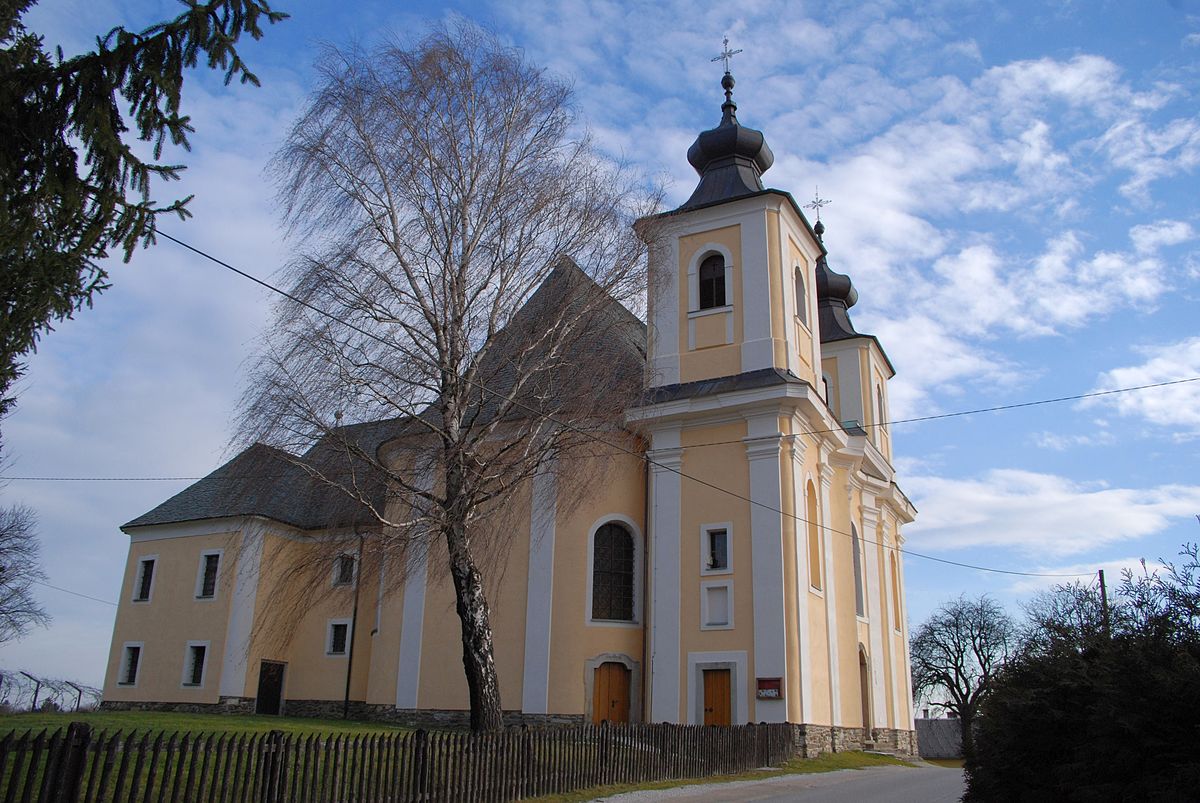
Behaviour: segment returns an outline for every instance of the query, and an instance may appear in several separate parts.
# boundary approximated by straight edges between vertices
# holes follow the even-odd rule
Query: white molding
[[[116,685],[121,688],[137,688],[141,676],[145,658],[145,646],[143,641],[128,641],[123,643]],[[128,683],[123,681],[127,674],[128,668],[128,649],[135,646],[139,651],[138,664],[134,674],[134,682]]]
[[[406,571],[397,673],[396,707],[402,709],[417,709],[418,703],[427,575],[427,551],[423,545],[411,542],[408,557],[408,566]]]
[[[138,604],[147,604],[152,602],[155,588],[160,573],[159,568],[159,558],[158,553],[139,555],[136,559],[137,568],[135,572],[133,586],[130,597],[130,602]],[[149,588],[146,597],[137,596],[140,591],[144,570],[144,565],[147,561],[152,563]]]
[[[755,674],[762,677],[788,677],[787,667],[784,565],[781,506],[782,494],[780,459],[783,434],[779,432],[779,412],[771,411],[764,414],[747,417],[747,436],[744,440],[749,468],[750,496],[754,504],[750,508],[750,526]],[[786,722],[786,702],[781,699],[756,703],[756,721]]]
[[[208,667],[211,657],[211,650],[210,641],[204,640],[194,640],[186,642],[184,653],[184,659],[181,677],[181,688],[190,689],[203,689],[209,677]],[[188,682],[191,666],[191,651],[193,647],[204,647],[204,656],[201,666],[201,679],[199,683],[192,683]]]
[[[266,529],[262,521],[246,519],[241,536],[241,545],[237,554],[233,595],[230,605],[230,613],[226,631],[219,689],[220,696],[245,697],[246,676],[249,662],[250,641],[255,618],[255,608],[260,575],[262,552]]]
[[[731,521],[700,524],[699,530],[700,536],[699,547],[700,575],[706,577],[732,574],[734,570],[734,529]],[[726,557],[727,565],[723,568],[714,569],[708,568],[711,552],[709,548],[709,533],[723,530],[726,534]]]
[[[219,548],[202,550],[200,554],[194,593],[195,601],[210,602],[218,598],[220,594],[220,587],[224,565],[224,550]],[[213,594],[209,596],[202,596],[202,592],[205,570],[206,557],[211,555],[218,556],[217,572],[215,577]]]
[[[648,387],[670,385],[680,382],[679,329],[679,288],[680,274],[678,243],[678,232],[663,232],[664,241],[653,243],[650,252],[650,277],[653,283],[649,290],[651,296],[652,318],[648,322]]]
[[[642,673],[640,663],[626,654],[607,652],[586,659],[584,663],[584,702],[583,707],[585,721],[589,721],[594,714],[594,702],[593,698],[595,678],[595,671],[604,663],[617,663],[626,667],[630,672],[630,698],[629,719],[630,723],[644,722],[642,694]]]
[[[698,272],[700,263],[714,252],[722,256],[724,262],[725,304],[710,309],[724,311],[733,309],[733,287],[732,280],[734,265],[732,254],[728,248],[719,243],[708,241],[699,247],[693,254],[689,261],[686,271],[688,286],[688,318],[695,312],[700,311],[699,304],[699,285]]]
[[[830,499],[833,471],[826,464],[822,464],[819,498],[818,502],[823,536],[825,570],[824,575],[826,599],[826,619],[830,682],[831,706],[831,724],[835,726],[842,725],[837,625],[835,582],[832,545],[828,536],[832,530],[832,515]]]
[[[868,629],[870,645],[869,661],[871,674],[873,714],[877,727],[886,727],[887,716],[884,672],[882,664],[884,660],[883,639],[887,619],[881,615],[881,605],[886,604],[888,595],[877,591],[868,598],[867,614],[876,624]],[[859,491],[860,536],[865,533],[863,544],[868,539],[874,543],[867,556],[867,574],[878,580],[878,563],[879,551],[878,516],[873,508],[875,501],[871,494]],[[851,499],[851,512],[855,508]]]
[[[354,637],[353,619],[349,617],[336,617],[327,620],[324,647],[324,653],[326,657],[340,659],[347,658],[352,649],[352,641]],[[346,625],[346,636],[345,651],[338,653],[332,652],[333,640],[333,628],[337,625]]]
[[[728,579],[704,581],[700,582],[700,609],[701,613],[699,629],[703,631],[720,630],[735,630],[734,591],[734,583],[733,578]],[[723,623],[710,622],[709,601],[708,590],[723,587],[727,593],[727,621]]]
[[[557,476],[552,470],[534,475],[531,484],[530,526],[527,578],[527,592],[521,708],[523,713],[548,714],[548,696],[552,625],[554,561],[557,506]]]
[[[742,321],[741,372],[747,372],[774,366],[774,358],[770,281],[770,250],[778,245],[769,243],[768,204],[760,204],[748,210],[740,228],[743,266],[740,272],[743,310]]]
[[[642,627],[643,597],[640,580],[644,575],[644,544],[641,529],[633,519],[622,514],[612,513],[601,516],[595,520],[589,529],[587,539],[587,559],[585,621],[585,625],[599,627],[638,628]],[[632,537],[634,554],[633,577],[633,601],[632,620],[616,620],[594,619],[592,615],[593,606],[594,552],[594,540],[598,529],[604,525],[613,522],[620,523],[628,529]]]
[[[646,455],[655,462],[650,463],[650,499],[648,503],[648,519],[651,567],[651,598],[649,660],[650,712],[649,721],[664,722],[679,722],[679,695],[681,644],[680,608],[681,598],[681,479],[678,469],[683,465],[679,425],[655,429],[651,434],[653,449]]]
[[[191,537],[202,535],[220,535],[235,536],[244,528],[250,519],[255,518],[264,522],[269,520],[259,517],[238,516],[206,519],[156,525],[148,525],[121,529],[130,537],[131,543],[141,543],[149,541]]]
[[[712,652],[689,652],[687,656],[687,709],[686,724],[703,724],[703,669],[731,669],[731,723],[735,725],[747,724],[750,720],[748,687],[749,681],[746,651],[716,651]],[[677,686],[675,690],[677,700]]]
[[[802,723],[810,720],[812,710],[812,689],[811,674],[813,670],[810,639],[811,634],[808,605],[808,579],[810,575],[808,563],[808,536],[807,525],[798,519],[807,517],[806,504],[806,474],[803,470],[806,446],[803,439],[797,436],[787,439],[792,463],[792,480],[793,510],[800,514],[795,521],[794,551],[797,568],[797,581],[795,585],[797,609],[799,649],[800,711],[799,718]]]

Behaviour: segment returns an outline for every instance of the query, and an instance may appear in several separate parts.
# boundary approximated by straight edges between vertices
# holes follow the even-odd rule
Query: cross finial
[[[723,52],[719,55],[711,59],[712,62],[723,61],[724,65],[724,72],[729,75],[730,69],[729,61],[732,56],[742,53],[743,49],[730,50],[728,36],[723,36]]]
[[[829,205],[833,201],[826,199],[822,199],[819,194],[819,187],[815,187],[813,200],[806,204],[802,208],[814,210],[817,222],[820,222],[820,212],[823,207]]]

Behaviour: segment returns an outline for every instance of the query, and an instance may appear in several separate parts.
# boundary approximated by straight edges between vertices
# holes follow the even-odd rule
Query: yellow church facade
[[[760,178],[774,160],[762,134],[739,124],[728,73],[721,125],[701,134],[687,155],[701,179],[687,203],[639,224],[649,241],[651,285],[645,325],[645,394],[625,415],[627,454],[593,467],[604,478],[582,493],[559,485],[590,473],[585,465],[534,477],[508,506],[514,534],[489,598],[502,703],[510,720],[532,722],[619,721],[707,724],[790,722],[802,729],[808,752],[868,746],[915,750],[900,530],[916,513],[894,480],[886,385],[894,372],[878,340],[855,330],[846,310],[858,300],[849,278],[829,269],[821,224],[812,227],[789,193],[764,187]],[[372,548],[380,532],[356,525],[332,489],[297,495],[293,489],[312,480],[278,451],[260,444],[123,528],[131,540],[104,688],[105,706],[353,715],[431,724],[465,721],[467,693],[452,586],[441,555],[411,550],[400,559]],[[326,568],[302,579],[287,570],[288,557],[319,546],[333,552]],[[383,454],[396,433],[384,423],[359,426]],[[243,477],[277,476],[274,488],[248,487]]]

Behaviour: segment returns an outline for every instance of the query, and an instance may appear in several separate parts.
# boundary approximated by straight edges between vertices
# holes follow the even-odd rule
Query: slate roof
[[[538,374],[517,398],[523,403],[510,413],[517,417],[535,410],[551,414],[562,410],[582,394],[580,388],[602,393],[604,387],[640,386],[645,360],[646,326],[610,296],[570,260],[562,260],[497,337],[479,370],[479,384],[493,392],[479,394],[475,407],[469,411],[477,424],[489,420],[496,411],[498,393],[510,395],[523,359],[537,363],[537,355],[522,355],[519,345],[531,342],[551,314],[581,315],[588,310],[587,324],[569,344],[557,364]],[[124,524],[122,529],[209,519],[258,515],[302,529],[313,530],[373,521],[370,511],[342,490],[312,476],[299,462],[309,464],[328,474],[346,476],[356,461],[347,456],[346,441],[366,455],[374,455],[384,443],[417,431],[426,431],[411,419],[391,419],[343,426],[298,457],[262,443],[253,445],[216,470],[148,512]],[[375,478],[365,489],[372,505],[383,508],[385,488],[378,475],[359,466],[354,476]],[[421,415],[431,415],[432,406]]]
[[[931,719],[917,718],[915,722],[919,756],[924,759],[949,759],[962,757],[961,728],[960,720],[955,719]]]
[[[643,396],[642,405],[646,406],[695,397],[787,384],[794,384],[809,386],[809,384],[788,371],[772,367],[732,375],[650,388]]]

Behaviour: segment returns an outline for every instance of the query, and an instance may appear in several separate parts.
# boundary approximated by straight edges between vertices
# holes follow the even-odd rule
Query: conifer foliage
[[[158,215],[188,216],[188,197],[161,204],[152,198],[151,181],[178,179],[182,165],[162,162],[164,144],[188,149],[193,126],[180,105],[185,70],[202,61],[208,68],[224,70],[225,82],[259,83],[235,47],[243,35],[261,38],[264,22],[275,23],[286,17],[262,0],[183,0],[184,13],[137,33],[118,27],[97,39],[95,51],[70,58],[46,52],[42,38],[26,28],[22,20],[37,0],[0,0],[0,262],[0,416],[12,406],[11,387],[23,370],[20,360],[55,323],[69,318],[110,285],[103,261],[111,249],[120,249],[127,261],[137,247],[152,244]],[[151,144],[151,159],[138,155],[138,140]]]

